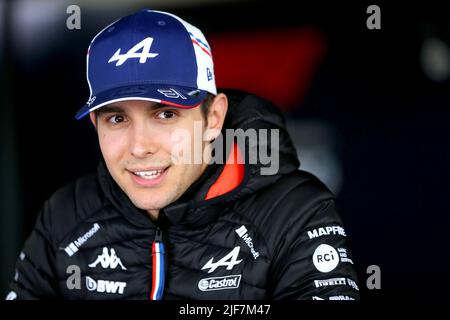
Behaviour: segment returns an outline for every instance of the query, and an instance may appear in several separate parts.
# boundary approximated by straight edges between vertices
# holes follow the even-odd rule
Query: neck
[[[152,210],[147,210],[147,212],[149,216],[152,221],[156,221],[158,219],[159,215],[159,209],[150,209]]]
[[[155,222],[158,219],[159,215],[160,209],[148,209],[147,212],[151,220]],[[208,166],[210,158],[210,156],[202,163],[199,175],[198,176],[194,181],[195,182],[205,171]],[[172,203],[179,199],[184,193],[177,198],[173,201],[172,202]],[[186,191],[187,190],[183,191],[186,192]]]

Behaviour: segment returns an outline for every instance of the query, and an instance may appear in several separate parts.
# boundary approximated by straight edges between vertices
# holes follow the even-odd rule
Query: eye
[[[121,115],[114,115],[112,116],[108,119],[108,123],[109,122],[113,124],[117,124],[125,121],[125,117]]]
[[[169,110],[165,110],[163,111],[162,111],[157,114],[157,118],[162,119],[171,119],[175,117],[176,117],[177,114],[173,111]]]

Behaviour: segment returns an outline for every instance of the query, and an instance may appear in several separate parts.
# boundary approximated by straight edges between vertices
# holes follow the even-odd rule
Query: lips
[[[164,171],[164,169],[160,169],[158,170],[154,170],[140,171],[136,171],[132,172],[133,174],[142,178],[145,179],[151,180],[156,178],[161,175]]]
[[[128,170],[132,179],[137,186],[144,187],[152,187],[158,185],[165,177],[169,167],[160,167],[156,168],[150,168],[140,169],[142,168]]]

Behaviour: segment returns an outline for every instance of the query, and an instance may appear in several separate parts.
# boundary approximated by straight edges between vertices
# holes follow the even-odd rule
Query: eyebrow
[[[107,105],[95,110],[97,111],[97,115],[112,113],[125,113],[125,109],[123,106],[115,105]],[[148,109],[155,110],[165,107],[170,107],[170,105],[162,104],[163,103],[158,103],[148,107]]]

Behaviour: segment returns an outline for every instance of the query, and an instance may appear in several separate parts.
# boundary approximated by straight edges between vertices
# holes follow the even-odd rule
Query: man
[[[346,235],[335,207],[334,197],[328,189],[312,175],[298,169],[299,161],[280,112],[268,102],[253,95],[231,90],[218,93],[215,86],[213,62],[209,45],[200,30],[171,14],[146,9],[117,21],[100,32],[92,41],[87,53],[87,79],[91,92],[88,102],[77,114],[78,119],[88,115],[97,132],[103,158],[96,173],[84,177],[56,192],[45,204],[18,260],[16,274],[7,299],[65,298],[69,299],[347,299],[359,298],[351,255],[346,243]]]

